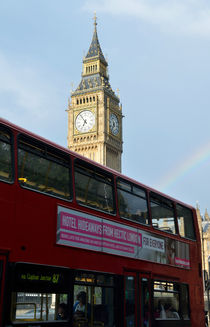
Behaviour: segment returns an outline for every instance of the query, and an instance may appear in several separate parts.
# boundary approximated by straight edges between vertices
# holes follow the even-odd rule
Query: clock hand
[[[82,117],[84,116],[80,115],[84,122],[85,121],[87,121]]]

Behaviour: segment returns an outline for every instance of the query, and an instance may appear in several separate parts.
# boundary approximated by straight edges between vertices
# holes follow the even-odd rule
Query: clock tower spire
[[[94,30],[92,40],[88,51],[86,55],[83,59],[83,64],[82,77],[79,85],[76,90],[72,92],[68,107],[68,148],[77,152],[93,160],[118,171],[121,171],[122,137],[122,107],[119,98],[112,89],[109,82],[109,77],[107,68],[108,64],[101,49],[97,33],[97,21],[95,14],[94,19]]]

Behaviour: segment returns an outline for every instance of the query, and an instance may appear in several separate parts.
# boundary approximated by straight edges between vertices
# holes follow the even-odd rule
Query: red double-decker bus
[[[141,327],[204,326],[204,311],[200,241],[196,213],[193,208],[118,173],[95,163],[1,119],[0,124],[0,213],[1,217],[0,240],[0,326],[60,326],[83,327]]]

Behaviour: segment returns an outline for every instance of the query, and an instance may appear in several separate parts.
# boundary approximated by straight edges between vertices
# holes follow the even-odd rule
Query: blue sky
[[[93,28],[93,15],[95,10],[98,18],[98,33],[102,51],[108,60],[111,86],[115,91],[118,87],[125,117],[123,124],[124,149],[122,163],[123,173],[189,204],[195,205],[197,200],[203,213],[206,207],[210,210],[210,93],[210,2],[203,0],[82,0],[73,1],[37,0],[9,0],[0,2],[0,116],[66,147],[67,141],[67,106],[73,82],[75,89],[80,82],[82,67],[82,59],[88,50],[92,38]]]

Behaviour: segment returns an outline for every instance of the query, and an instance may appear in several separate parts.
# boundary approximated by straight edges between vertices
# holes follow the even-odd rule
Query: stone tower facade
[[[71,93],[68,106],[68,148],[99,163],[121,172],[122,138],[122,107],[119,98],[114,92],[110,86],[107,68],[108,64],[102,52],[98,39],[96,17],[94,19],[94,31],[92,40],[87,54],[83,60],[82,80],[76,90]]]

